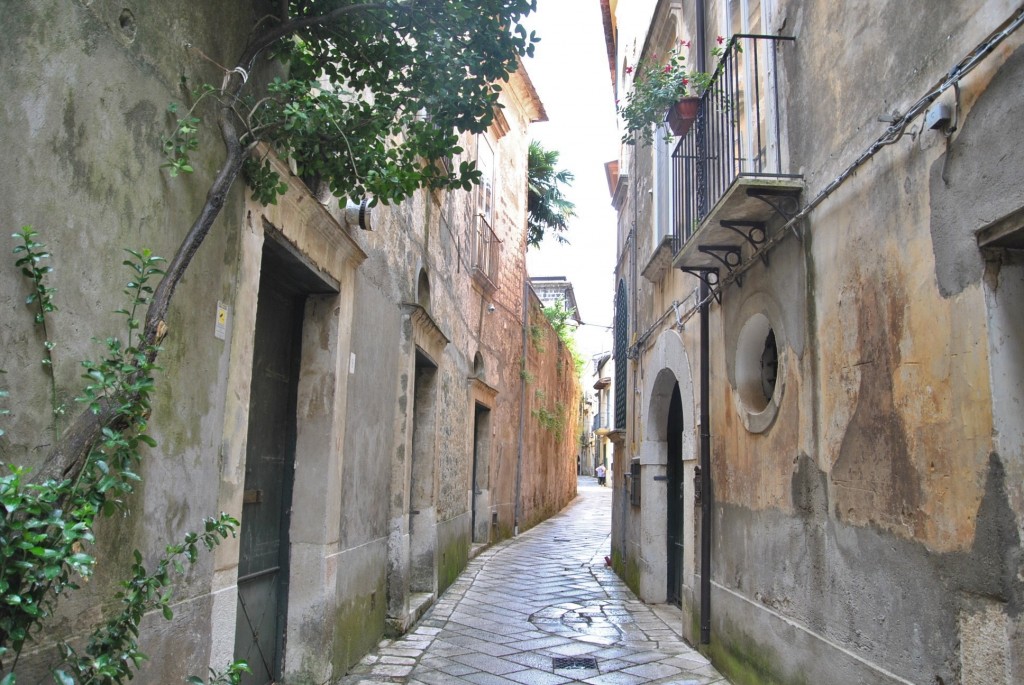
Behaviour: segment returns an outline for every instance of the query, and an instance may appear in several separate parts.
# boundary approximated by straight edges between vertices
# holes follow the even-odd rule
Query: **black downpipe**
[[[712,513],[711,498],[710,427],[709,406],[710,402],[709,373],[709,287],[702,278],[700,285],[700,421],[701,514],[701,597],[700,608],[701,644],[709,644],[711,628],[711,519]],[[697,70],[706,72],[706,12],[704,0],[696,0],[695,5],[697,37]],[[698,129],[698,164],[706,164],[706,138]],[[706,192],[706,184],[697,192]]]
[[[709,644],[710,638],[711,603],[710,599],[711,583],[711,528],[712,521],[711,488],[709,386],[709,287],[702,279],[700,286],[700,403],[700,454],[701,480],[701,602],[700,606],[701,644]]]
[[[707,72],[706,63],[706,33],[705,0],[696,0],[695,6],[697,35],[696,37],[698,50],[697,51],[697,70],[703,72]]]

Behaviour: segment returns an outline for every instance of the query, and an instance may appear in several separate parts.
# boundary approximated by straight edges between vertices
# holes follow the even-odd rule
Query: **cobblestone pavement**
[[[590,478],[580,477],[579,497],[561,513],[514,539],[492,546],[470,561],[467,568],[412,631],[398,640],[382,642],[377,652],[364,658],[338,685],[366,685],[383,682],[420,684],[541,685],[582,682],[594,685],[631,685],[639,683],[673,683],[679,685],[728,684],[705,658],[680,638],[681,614],[675,607],[649,606],[638,600],[606,565],[604,557],[610,552],[611,491]]]

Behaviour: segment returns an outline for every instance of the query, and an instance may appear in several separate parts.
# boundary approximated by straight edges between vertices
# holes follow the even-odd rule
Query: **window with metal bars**
[[[492,291],[499,286],[497,272],[499,264],[501,243],[493,229],[494,223],[495,185],[496,168],[493,148],[484,136],[478,136],[477,165],[481,173],[481,179],[476,191],[477,197],[475,220],[471,239],[472,243],[473,275],[485,289]]]
[[[620,281],[616,297],[615,309],[614,350],[615,377],[614,382],[615,412],[615,429],[620,430],[626,430],[626,361],[628,316],[626,287],[624,281]]]

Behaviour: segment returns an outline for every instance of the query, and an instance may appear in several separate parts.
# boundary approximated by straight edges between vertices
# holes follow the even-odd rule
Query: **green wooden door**
[[[670,404],[667,429],[667,541],[668,545],[667,592],[667,601],[681,606],[682,594],[682,580],[684,557],[684,506],[685,482],[682,455],[682,439],[683,423],[681,399],[677,384],[674,389]]]
[[[295,453],[296,419],[296,396],[304,296],[281,278],[266,260],[260,283],[253,359],[243,512],[241,523],[235,658],[246,660],[253,672],[242,681],[246,685],[265,685],[279,679],[281,674],[287,610],[290,514]]]

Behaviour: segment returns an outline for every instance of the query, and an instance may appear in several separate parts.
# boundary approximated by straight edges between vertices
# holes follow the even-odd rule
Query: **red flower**
[[[688,49],[692,46],[690,41],[684,41],[680,40],[680,45]]]
[[[666,73],[671,73],[672,69],[672,66],[670,65],[666,65],[663,70],[665,74]]]
[[[684,86],[688,85],[688,79],[684,78],[683,78],[681,83]]]
[[[723,44],[725,39],[721,36],[717,36],[716,40],[719,45]]]
[[[628,74],[629,74],[633,73],[634,69],[632,66],[627,66],[625,69],[625,73]]]

